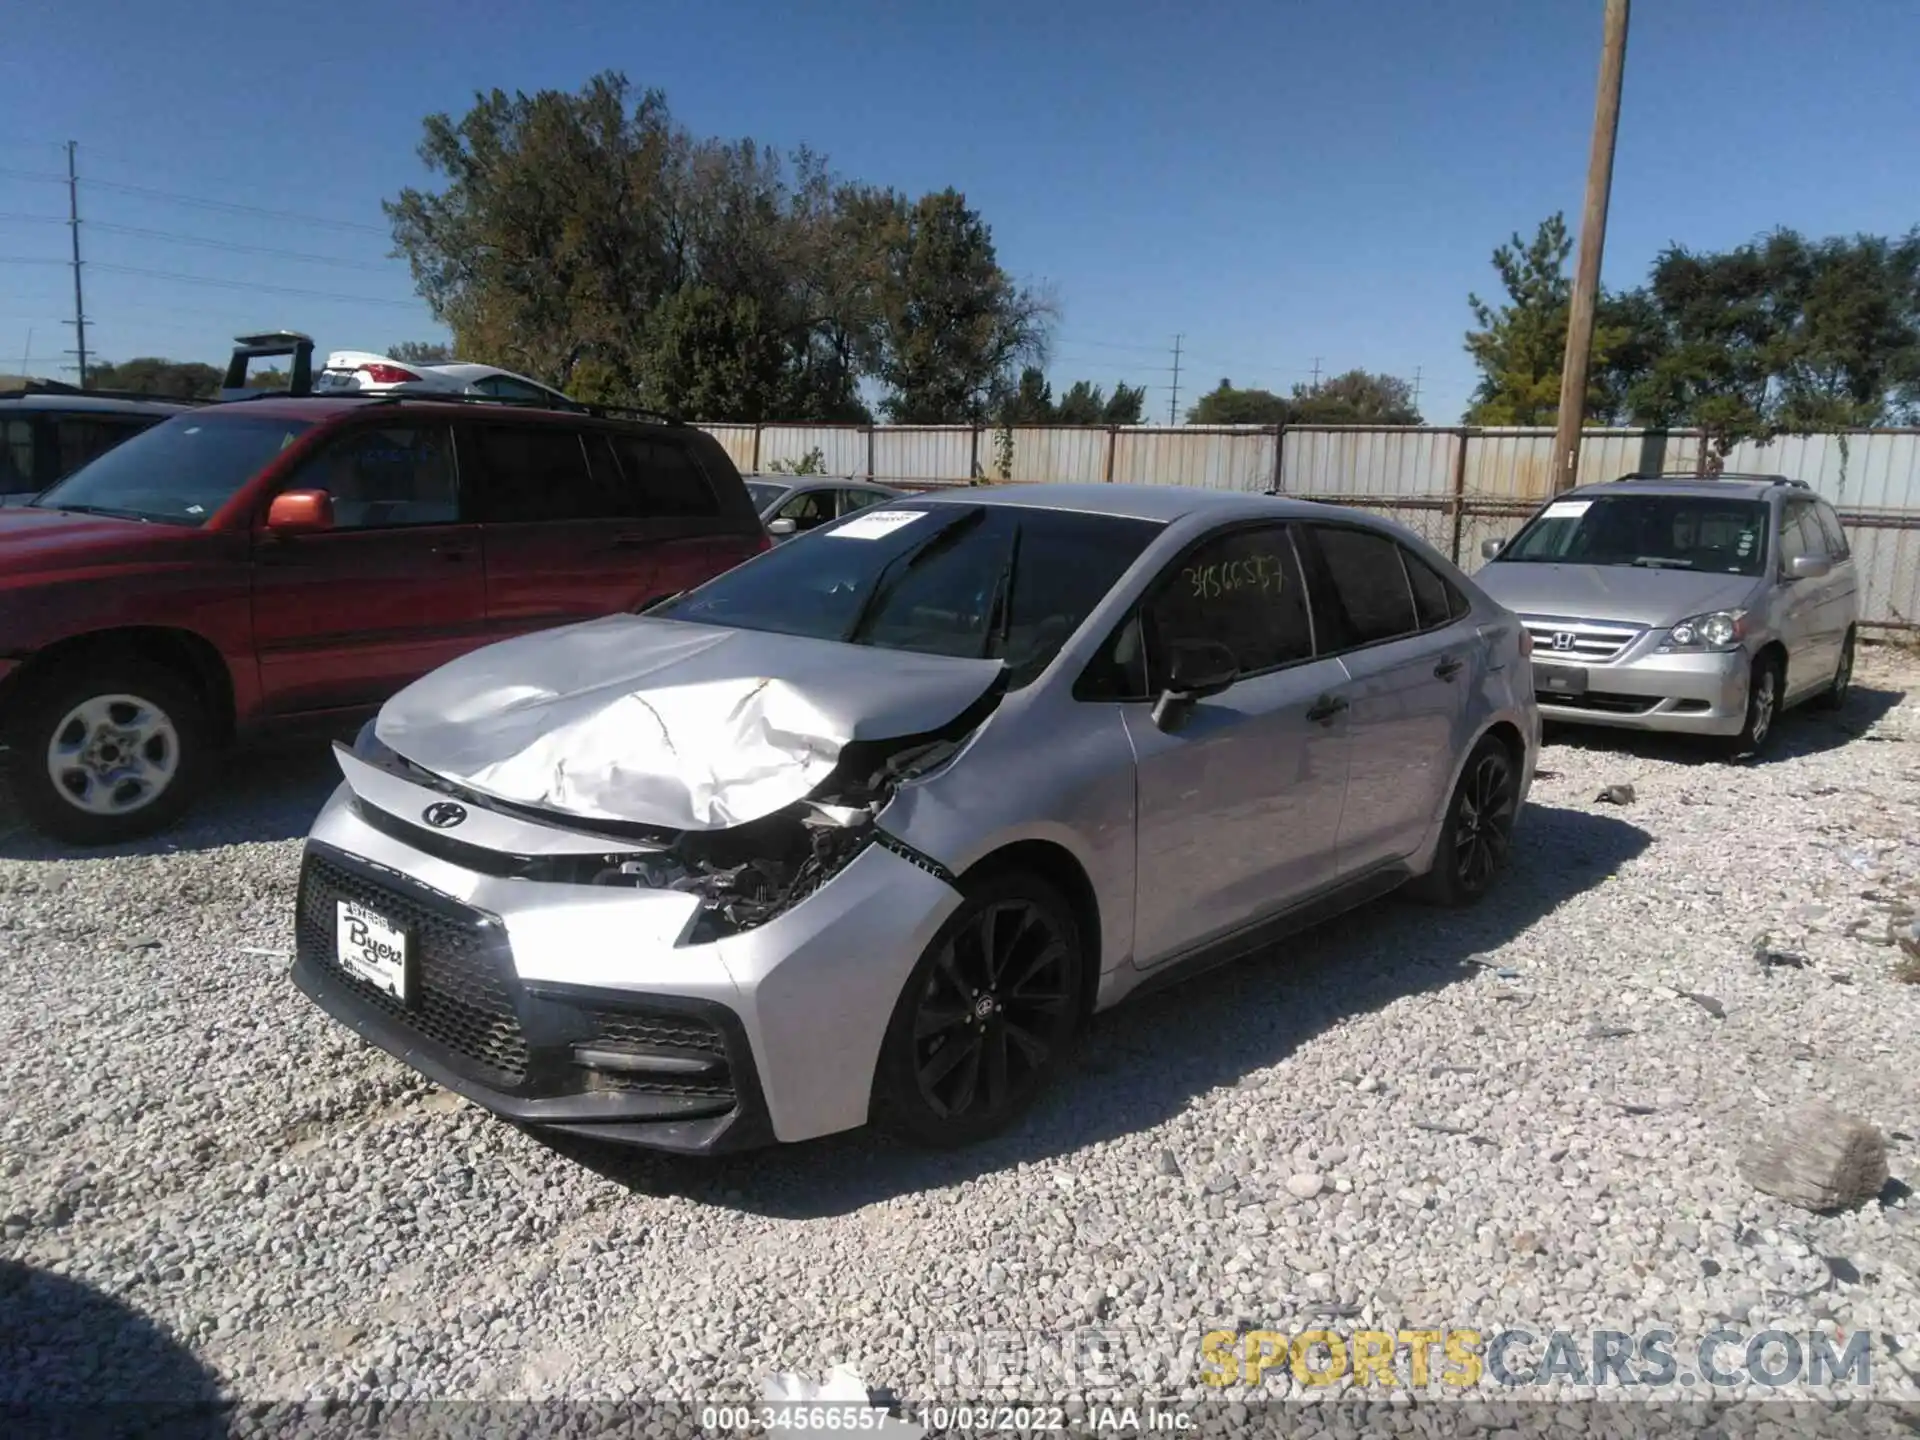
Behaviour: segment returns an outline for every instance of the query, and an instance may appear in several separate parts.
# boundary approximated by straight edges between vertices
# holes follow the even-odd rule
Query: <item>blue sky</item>
[[[464,109],[476,88],[574,88],[602,67],[666,90],[677,117],[697,132],[815,147],[845,176],[917,191],[953,184],[984,212],[1008,270],[1053,290],[1061,307],[1052,376],[1150,384],[1149,411],[1166,415],[1173,337],[1183,333],[1182,406],[1222,376],[1275,388],[1356,365],[1419,377],[1429,419],[1456,419],[1475,378],[1461,348],[1469,289],[1492,289],[1491,247],[1557,208],[1578,215],[1597,69],[1601,0],[1268,0],[1264,3],[750,3],[548,0],[540,6],[206,4],[193,8],[74,0],[12,8],[0,68],[0,368],[13,370],[31,335],[36,371],[71,341],[71,274],[55,263],[66,256],[65,189],[63,141],[79,141],[91,347],[112,359],[148,353],[219,361],[236,330],[286,325],[311,331],[325,348],[368,348],[440,334],[388,247],[378,201],[425,177],[415,154],[422,115]],[[1605,279],[1633,284],[1665,243],[1722,248],[1781,224],[1813,233],[1902,232],[1920,220],[1920,111],[1914,106],[1920,8],[1909,0],[1643,0],[1634,12]]]

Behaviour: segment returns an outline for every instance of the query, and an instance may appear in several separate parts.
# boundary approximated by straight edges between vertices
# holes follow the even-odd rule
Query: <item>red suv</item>
[[[712,437],[684,425],[490,403],[388,395],[249,399],[183,413],[119,445],[23,508],[0,510],[0,722],[15,799],[42,831],[76,843],[110,843],[162,827],[183,812],[222,743],[286,729],[343,727],[425,672],[472,648],[523,631],[642,607],[727,569],[770,543],[735,467]]]

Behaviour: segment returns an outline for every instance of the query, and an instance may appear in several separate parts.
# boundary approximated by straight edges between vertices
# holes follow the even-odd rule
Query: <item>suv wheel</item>
[[[1513,828],[1518,810],[1519,776],[1510,751],[1498,740],[1490,736],[1483,738],[1470,755],[1449,805],[1431,870],[1412,885],[1413,895],[1429,903],[1456,907],[1472,904],[1484,896],[1504,869],[1510,854]]]
[[[1822,709],[1837,710],[1843,708],[1850,689],[1855,662],[1856,632],[1851,626],[1846,634],[1835,674],[1829,687],[1817,696],[1814,703]]]
[[[1749,754],[1759,756],[1765,752],[1777,727],[1782,706],[1783,679],[1781,662],[1775,654],[1762,654],[1754,659],[1750,675],[1746,718],[1742,729],[1728,744],[1729,759]]]
[[[148,834],[171,823],[185,810],[203,774],[208,731],[203,706],[191,688],[170,670],[133,660],[54,673],[25,695],[19,720],[11,735],[10,781],[18,802],[37,829],[60,840],[85,845],[110,844]]]
[[[1071,909],[1053,888],[1032,875],[1003,872],[979,883],[935,937],[909,977],[890,1021],[877,1069],[873,1113],[883,1127],[924,1146],[954,1146],[984,1139],[1016,1117],[1050,1079],[1078,1029],[1084,950]]]

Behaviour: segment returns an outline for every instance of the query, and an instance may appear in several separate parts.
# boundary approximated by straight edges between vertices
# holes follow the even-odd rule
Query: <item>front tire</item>
[[[1814,705],[1823,710],[1838,710],[1843,708],[1850,690],[1854,669],[1857,631],[1850,627],[1846,634],[1834,677],[1829,687],[1821,692],[1813,701]]]
[[[1769,652],[1755,658],[1751,667],[1746,717],[1742,729],[1727,745],[1727,758],[1732,759],[1751,754],[1757,758],[1764,754],[1777,730],[1783,699],[1783,668],[1779,657]]]
[[[135,660],[98,663],[55,672],[28,690],[10,735],[9,778],[16,800],[36,829],[56,839],[79,845],[113,844],[147,835],[172,823],[185,811],[205,773],[210,732],[204,706],[191,687],[167,668]]]
[[[1054,888],[1033,875],[1008,872],[968,886],[964,902],[928,946],[903,987],[883,1042],[876,1078],[872,1115],[882,1127],[918,1145],[949,1147],[972,1143],[999,1131],[1020,1114],[1051,1078],[1078,1030],[1085,950],[1072,909]]]
[[[1491,888],[1508,863],[1519,800],[1519,770],[1510,750],[1490,735],[1479,742],[1470,755],[1451,798],[1431,869],[1412,886],[1415,897],[1428,903],[1459,908],[1478,902]]]

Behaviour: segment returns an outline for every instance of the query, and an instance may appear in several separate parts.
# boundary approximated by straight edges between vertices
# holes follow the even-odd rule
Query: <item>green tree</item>
[[[1053,308],[1047,299],[1014,283],[999,265],[988,225],[957,190],[948,189],[926,195],[910,205],[897,194],[879,203],[888,213],[872,232],[877,324],[877,374],[889,392],[881,406],[891,420],[909,423],[979,422],[1002,392],[1010,368],[1024,360],[1043,361]]]
[[[95,359],[89,365],[88,384],[90,389],[130,391],[134,393],[181,399],[205,399],[217,395],[225,372],[213,366],[196,362],[182,362],[155,357],[139,357],[119,364]]]
[[[647,394],[662,408],[691,420],[760,422],[789,418],[798,411],[785,413],[791,353],[786,337],[768,319],[757,301],[747,296],[730,296],[700,284],[673,292],[654,313],[649,349]]]
[[[1540,426],[1556,422],[1570,308],[1571,284],[1566,267],[1573,245],[1562,214],[1556,213],[1541,223],[1530,242],[1515,234],[1493,253],[1492,262],[1506,295],[1505,303],[1495,306],[1472,294],[1468,300],[1478,329],[1467,333],[1465,346],[1482,374],[1465,420],[1470,424]],[[1625,382],[1612,357],[1635,338],[1625,326],[1631,315],[1604,294],[1597,308],[1589,364],[1588,423],[1609,419]]]
[[[1051,386],[1040,366],[1025,366],[1011,389],[1001,395],[995,407],[995,422],[1002,427],[1055,424],[1059,417],[1053,400]]]
[[[450,363],[455,359],[451,346],[439,342],[403,341],[391,345],[386,352],[390,357],[403,363],[430,365]]]
[[[1411,383],[1397,377],[1355,369],[1334,377],[1315,388],[1297,384],[1293,389],[1290,424],[1375,425],[1421,425],[1423,421],[1413,399]]]
[[[1207,393],[1187,412],[1188,423],[1218,425],[1241,424],[1282,425],[1289,422],[1293,408],[1287,399],[1264,389],[1241,389],[1234,387],[1230,379],[1223,378],[1215,389]]]

